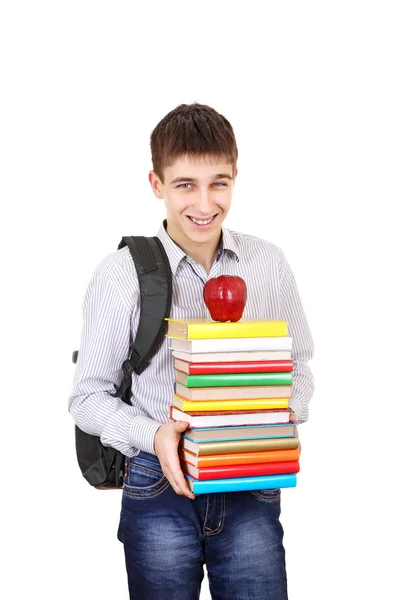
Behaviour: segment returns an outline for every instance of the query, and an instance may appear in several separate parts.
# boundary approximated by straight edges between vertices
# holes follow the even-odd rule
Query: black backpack
[[[128,246],[137,271],[140,293],[140,318],[137,332],[134,342],[130,342],[129,357],[122,365],[123,379],[119,388],[114,384],[116,391],[110,395],[121,398],[123,402],[130,404],[132,377],[133,370],[139,375],[145,370],[163,342],[167,322],[164,319],[169,316],[172,296],[172,277],[168,258],[158,237],[131,236],[122,238],[118,249]],[[89,484],[99,489],[121,488],[123,484],[124,455],[112,447],[104,447],[99,437],[87,434],[75,426],[75,437],[77,458],[82,474]],[[78,351],[74,351],[72,361],[77,363]]]

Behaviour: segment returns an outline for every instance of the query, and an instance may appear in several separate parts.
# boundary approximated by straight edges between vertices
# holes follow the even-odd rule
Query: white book
[[[263,351],[292,351],[292,337],[265,337],[263,338],[242,338],[222,339],[218,338],[214,339],[198,339],[192,340],[169,338],[169,348],[180,351],[194,353],[199,353],[222,352],[227,354],[236,352]]]
[[[182,398],[192,401],[230,400],[243,399],[272,399],[291,398],[292,385],[242,386],[220,387],[207,387],[189,388],[177,381],[175,382],[176,394]]]
[[[242,352],[205,353],[197,354],[175,350],[172,351],[172,356],[177,359],[192,363],[215,362],[262,361],[270,361],[291,360],[291,351],[264,351]]]
[[[180,420],[188,422],[191,428],[200,427],[210,427],[237,426],[283,423],[289,423],[290,411],[285,409],[277,410],[268,409],[260,411],[221,412],[217,413],[195,414],[182,411],[176,407],[171,406],[171,419],[178,421]]]

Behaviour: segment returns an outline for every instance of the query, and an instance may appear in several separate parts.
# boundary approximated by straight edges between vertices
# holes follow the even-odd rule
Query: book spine
[[[295,424],[274,424],[272,425],[249,425],[244,427],[235,425],[227,427],[226,426],[218,427],[191,427],[185,430],[182,434],[184,438],[196,443],[200,443],[227,441],[231,441],[243,439],[262,439],[266,438],[270,439],[292,437],[295,435]],[[212,438],[203,436],[210,436],[211,434]]]
[[[191,452],[181,449],[179,451],[181,458],[185,461],[194,466],[202,467],[206,467],[227,465],[250,464],[271,462],[298,461],[300,457],[300,452],[298,448],[287,450],[273,450],[257,452],[227,453],[229,454],[211,455],[197,456]]]
[[[272,337],[286,337],[288,334],[288,326],[286,321],[268,321],[264,322],[231,322],[189,323],[187,326],[187,339],[193,340],[196,339],[216,339],[249,338]]]
[[[297,476],[294,474],[273,475],[267,476],[235,478],[219,479],[204,481],[198,481],[188,475],[185,475],[194,494],[237,491],[241,491],[269,489],[295,487],[297,482]]]
[[[198,455],[224,454],[236,452],[253,452],[265,450],[292,449],[298,447],[298,437],[281,438],[258,438],[250,440],[225,441],[217,442],[204,442],[200,444],[196,442],[191,442],[197,447]],[[185,440],[183,437],[183,447],[185,447]]]
[[[248,437],[259,437],[255,435],[258,432],[262,432],[262,437],[285,437],[294,433],[296,427],[294,423],[273,423],[269,424],[250,424],[245,426],[237,425],[215,427],[217,426],[205,426],[191,427],[184,431],[183,435],[188,438],[196,440],[193,436],[200,435],[198,436],[204,435],[203,432],[212,432],[214,436],[226,435],[226,434],[235,436],[245,434],[250,436]],[[210,441],[218,441],[216,440],[207,440]]]
[[[187,435],[182,436],[195,443],[201,444],[212,443],[231,442],[260,439],[272,439],[291,438],[295,437],[295,434],[280,434],[278,431],[274,436],[273,434],[259,435],[255,433],[250,431],[248,434],[244,433],[241,435],[236,437],[232,434],[231,436],[227,437],[218,437],[218,432],[215,433],[215,437],[211,439],[204,440],[192,438]]]
[[[244,351],[228,352],[213,352],[193,353],[186,348],[185,350],[172,349],[172,354],[173,358],[193,364],[194,363],[222,363],[266,361],[287,361],[291,360],[291,351],[280,350],[278,351],[252,351],[248,352]]]
[[[300,469],[299,461],[285,461],[287,462],[271,463],[262,463],[238,465],[233,465],[221,467],[200,467],[197,479],[202,480],[255,476],[281,474],[294,473],[298,473]],[[185,464],[183,461],[182,466],[185,473],[189,474],[185,469]]]
[[[220,387],[222,386],[189,388],[179,381],[176,381],[174,392],[179,396],[193,402],[214,401],[244,401],[260,399],[268,399],[291,398],[292,386],[286,386],[282,385],[276,386],[272,385],[266,386],[242,386]]]
[[[289,405],[289,398],[272,398],[236,400],[204,401],[194,401],[187,400],[178,396],[174,395],[173,403],[180,409],[185,412],[189,412],[193,411],[200,412],[206,411],[207,412],[212,411],[216,412],[221,411],[244,411],[248,410],[253,411],[259,409],[287,409]]]
[[[252,386],[285,385],[292,385],[292,373],[273,373],[244,373],[216,374],[190,375],[185,376],[186,381],[185,385],[190,388],[211,387],[231,387]]]
[[[204,413],[190,414],[181,411],[180,414],[173,413],[171,408],[170,413],[170,418],[174,421],[187,421],[192,429],[205,428],[233,427],[262,426],[278,424],[288,425],[289,421],[289,412],[284,412],[271,410],[260,414],[256,417],[252,418],[247,415],[253,415],[252,411],[242,411],[235,413],[228,412],[212,413],[209,418],[206,410]],[[273,414],[266,415],[268,412]],[[235,418],[230,417],[233,414]]]
[[[250,373],[289,372],[293,371],[293,360],[288,360],[286,361],[271,361],[238,362],[192,363],[188,363],[188,367],[189,374],[194,375],[223,374],[234,373]]]
[[[186,340],[191,346],[187,351],[194,353],[198,353],[223,352],[229,354],[229,352],[258,351],[279,351],[283,350],[292,351],[292,337],[264,337],[262,338],[233,338],[228,341],[223,339],[199,339],[190,341]],[[171,338],[171,347],[174,348],[173,341]]]

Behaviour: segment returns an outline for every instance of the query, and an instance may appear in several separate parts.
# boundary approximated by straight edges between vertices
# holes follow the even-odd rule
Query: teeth
[[[190,217],[192,221],[194,221],[196,224],[205,225],[211,222],[213,217],[212,217],[208,220],[198,220],[192,217]]]

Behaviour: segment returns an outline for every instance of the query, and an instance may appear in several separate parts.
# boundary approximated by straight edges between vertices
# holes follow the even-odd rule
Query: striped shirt
[[[72,392],[69,401],[69,410],[77,426],[83,431],[100,437],[102,445],[114,447],[128,457],[135,456],[141,450],[154,454],[154,437],[161,424],[169,422],[169,412],[174,386],[173,359],[166,338],[146,370],[139,376],[133,372],[131,406],[110,395],[123,380],[122,363],[128,358],[130,337],[134,340],[138,326],[140,303],[138,277],[128,246],[106,256],[95,269],[83,298],[83,327]],[[313,393],[313,377],[307,362],[313,357],[314,345],[292,271],[280,247],[261,239],[223,228],[219,252],[209,273],[176,245],[166,232],[165,221],[157,234],[164,247],[170,262],[173,280],[171,318],[210,318],[203,300],[203,287],[207,280],[222,274],[240,276],[247,282],[247,300],[242,318],[256,320],[284,320],[288,322],[288,335],[292,337],[293,380],[292,395],[288,402],[301,423],[308,419],[308,405]]]

